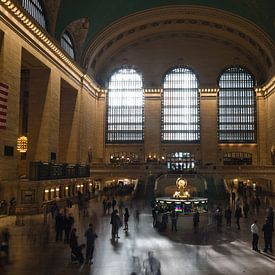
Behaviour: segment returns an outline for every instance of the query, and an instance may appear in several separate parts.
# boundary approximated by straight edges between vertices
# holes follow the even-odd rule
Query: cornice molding
[[[18,35],[33,48],[37,51],[49,61],[60,69],[64,73],[81,87],[85,87],[89,93],[94,96],[98,96],[98,94],[101,90],[101,88],[91,77],[86,75],[84,71],[68,56],[54,39],[43,29],[24,11],[22,7],[17,6],[14,1],[6,0],[0,0],[0,15],[1,21],[5,24]]]

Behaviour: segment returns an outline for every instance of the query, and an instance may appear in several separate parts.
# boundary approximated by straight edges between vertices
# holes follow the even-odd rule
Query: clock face
[[[184,189],[187,185],[187,184],[186,180],[182,178],[178,178],[176,182],[177,188],[182,189]]]

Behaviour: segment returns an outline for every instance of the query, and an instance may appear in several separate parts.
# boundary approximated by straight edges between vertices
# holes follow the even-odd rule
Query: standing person
[[[107,200],[107,214],[109,215],[110,214],[110,210],[112,205],[111,201],[108,199]]]
[[[175,211],[174,209],[171,214],[171,218],[172,232],[175,231],[177,232],[177,223],[178,217],[176,212]]]
[[[76,259],[78,262],[82,264],[84,261],[82,251],[83,245],[79,246],[78,243],[78,237],[76,235],[76,228],[73,228],[71,233],[69,243],[71,250],[71,252],[72,260]]]
[[[157,210],[154,206],[152,209],[153,224],[153,227],[155,227],[157,219]]]
[[[105,198],[104,198],[102,202],[103,208],[103,215],[106,215],[107,211],[107,202]]]
[[[120,214],[122,214],[122,210],[124,206],[124,200],[123,202],[122,198],[120,198],[118,203],[119,213]]]
[[[115,238],[119,239],[120,237],[118,235],[119,230],[122,225],[122,221],[118,213],[118,210],[115,210],[114,223],[114,234]]]
[[[252,243],[252,249],[258,252],[260,252],[260,250],[258,248],[259,232],[257,224],[257,223],[256,219],[253,224],[251,226],[251,231],[253,236]]]
[[[92,224],[89,224],[89,227],[85,233],[86,241],[86,259],[85,263],[88,264],[88,263],[93,264],[93,254],[95,245],[95,241],[98,236],[97,235],[94,231],[93,226]]]
[[[113,196],[112,203],[111,202],[112,206],[113,212],[117,203],[114,197]]]
[[[64,229],[64,216],[59,212],[58,212],[55,218],[55,222],[56,238],[56,242],[61,241],[62,241],[62,233]]]
[[[64,226],[65,236],[64,243],[69,243],[69,238],[72,227],[74,223],[74,219],[70,213],[69,215],[64,217]]]
[[[236,195],[234,191],[233,190],[231,194],[232,198],[232,205],[235,205],[235,201]]]
[[[239,197],[236,201],[236,208],[240,207],[241,206],[241,202]]]
[[[199,223],[199,219],[200,215],[197,209],[196,211],[193,215],[193,222],[194,232],[197,232]]]
[[[147,275],[160,275],[161,273],[161,265],[159,261],[159,260],[154,257],[154,253],[151,251],[149,251],[148,254],[148,258],[143,261],[144,274]]]
[[[269,221],[267,217],[265,220],[265,224],[263,225],[262,230],[264,233],[265,248],[264,248],[263,252],[267,252],[268,248],[271,253],[272,251],[272,234],[274,230],[273,231],[272,225]]]
[[[237,207],[235,211],[236,225],[237,223],[238,229],[239,231],[240,229],[240,222],[239,224],[240,219],[242,216],[242,211],[241,207]]]
[[[273,231],[274,229],[274,211],[272,207],[269,207],[267,210],[267,218],[269,222],[272,226]]]
[[[227,226],[231,226],[231,222],[232,212],[230,208],[230,206],[228,206],[228,207],[225,211],[225,215],[224,215],[226,220],[226,224]]]
[[[114,210],[111,214],[111,219],[110,223],[112,227],[111,234],[113,240],[115,237],[115,222],[116,210]]]
[[[136,228],[139,224],[140,216],[139,210],[137,208],[135,211],[135,222]]]
[[[128,208],[125,208],[124,219],[124,229],[127,233],[128,231],[128,225],[129,215],[130,217],[129,213]]]
[[[219,207],[221,206],[218,206],[215,212],[215,216],[217,227],[217,232],[220,232],[221,231],[222,223],[222,216],[223,218],[222,209]]]
[[[248,200],[246,200],[243,207],[243,210],[245,218],[248,218],[249,206],[248,202],[246,201]]]

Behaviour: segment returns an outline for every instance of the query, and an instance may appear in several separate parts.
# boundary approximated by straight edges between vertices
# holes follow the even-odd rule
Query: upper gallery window
[[[25,10],[37,21],[37,23],[45,29],[46,29],[46,25],[45,14],[42,6],[41,1],[37,0],[22,0],[22,5]]]
[[[252,155],[251,153],[241,152],[226,152],[224,155],[223,160],[223,164],[226,165],[252,165]]]
[[[252,143],[256,142],[256,98],[254,89],[255,83],[253,75],[251,74],[245,69],[241,67],[231,67],[223,71],[219,79],[218,108],[218,137],[220,143]]]
[[[200,141],[200,105],[199,86],[197,76],[191,69],[184,67],[178,67],[169,71],[164,78],[164,88],[162,96],[161,136],[162,142],[172,142],[195,143]]]
[[[194,170],[195,166],[195,163],[194,154],[193,154],[189,152],[173,152],[175,153],[170,153],[166,155],[167,167],[168,169],[173,171]]]
[[[70,35],[66,30],[62,35],[61,40],[61,46],[69,55],[70,56],[74,59],[75,59],[75,54],[73,41]]]
[[[126,67],[117,70],[112,74],[108,83],[106,117],[106,143],[139,143],[143,142],[144,136],[144,94],[142,76],[133,68]]]

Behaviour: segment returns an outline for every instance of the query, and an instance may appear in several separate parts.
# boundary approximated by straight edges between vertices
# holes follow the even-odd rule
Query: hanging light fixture
[[[17,149],[20,153],[24,153],[27,152],[28,146],[28,138],[26,136],[22,136],[18,138],[17,141]]]

